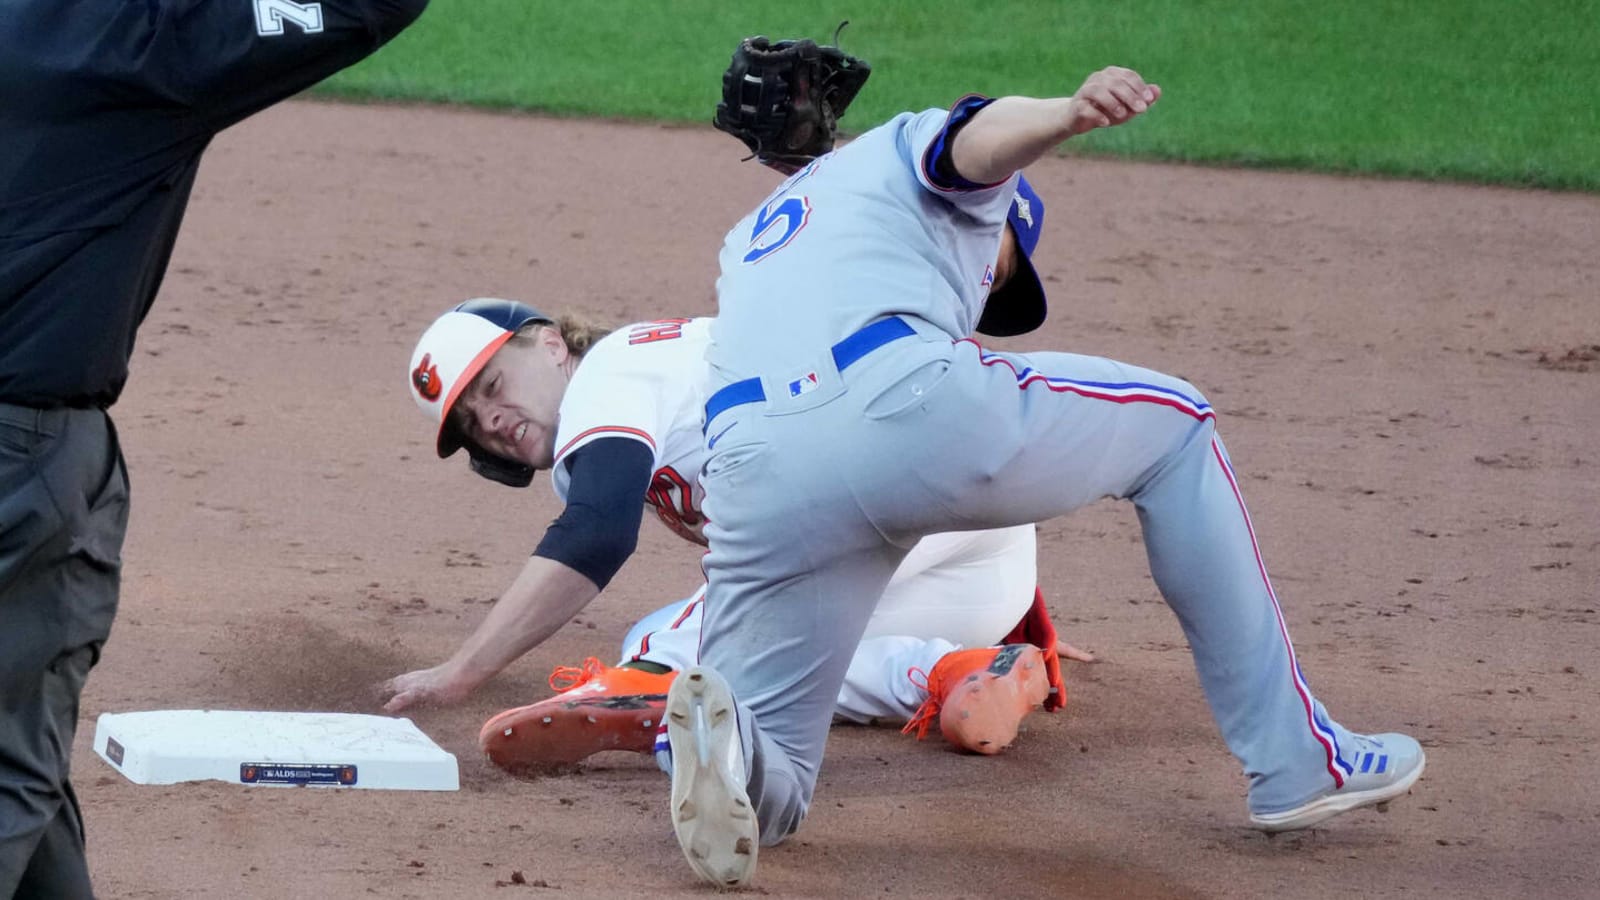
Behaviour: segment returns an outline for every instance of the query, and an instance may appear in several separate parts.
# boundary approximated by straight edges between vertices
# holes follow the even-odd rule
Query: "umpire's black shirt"
[[[363,58],[401,31],[420,14],[427,0],[0,0],[0,402],[39,407],[112,405],[123,387],[136,332],[161,283],[203,151],[215,133]]]

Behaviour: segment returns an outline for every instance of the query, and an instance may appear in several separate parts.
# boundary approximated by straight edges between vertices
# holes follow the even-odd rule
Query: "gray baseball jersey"
[[[730,232],[721,251],[720,303],[707,360],[732,378],[794,370],[797,376],[809,374],[813,355],[884,315],[901,314],[927,321],[956,339],[973,333],[988,292],[1015,178],[981,192],[939,188],[921,161],[924,150],[942,135],[948,112],[933,109],[919,114],[903,114],[796,173]],[[740,298],[759,298],[782,284],[783,294],[768,294],[773,302],[738,302]]]
[[[965,338],[981,313],[1015,179],[991,186],[944,183],[932,163],[947,135],[945,113],[932,111],[897,118],[799,172],[729,234],[721,255],[720,312],[712,334],[713,391],[705,431],[709,454],[702,473],[709,545],[701,661],[725,675],[735,694],[744,760],[764,843],[775,843],[799,826],[812,796],[835,697],[876,600],[906,550],[924,533],[1040,522],[1108,496],[1129,499],[1138,509],[1153,577],[1184,629],[1219,729],[1249,777],[1249,805],[1256,814],[1287,810],[1345,781],[1365,743],[1331,720],[1302,677],[1209,403],[1193,384],[1103,358],[1061,353],[993,353]]]

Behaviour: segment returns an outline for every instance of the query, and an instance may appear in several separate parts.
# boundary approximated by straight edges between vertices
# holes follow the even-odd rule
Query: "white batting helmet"
[[[435,320],[423,334],[412,354],[409,373],[410,392],[418,407],[438,428],[436,447],[439,458],[449,457],[468,442],[453,425],[449,415],[460,395],[492,356],[519,328],[532,322],[553,322],[551,318],[527,305],[511,300],[491,298],[477,298],[461,303]]]

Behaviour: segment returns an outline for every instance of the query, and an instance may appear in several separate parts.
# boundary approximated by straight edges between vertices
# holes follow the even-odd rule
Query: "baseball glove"
[[[723,96],[716,109],[714,127],[741,139],[760,162],[785,174],[791,174],[834,147],[837,123],[872,71],[866,62],[846,54],[836,46],[820,46],[808,39],[770,42],[764,35],[743,39],[723,77]]]

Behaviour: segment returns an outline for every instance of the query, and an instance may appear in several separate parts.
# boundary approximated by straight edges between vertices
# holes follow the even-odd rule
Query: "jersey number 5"
[[[788,245],[807,223],[811,209],[808,199],[804,196],[789,196],[773,202],[762,208],[757,217],[743,262],[747,264],[753,264]]]

